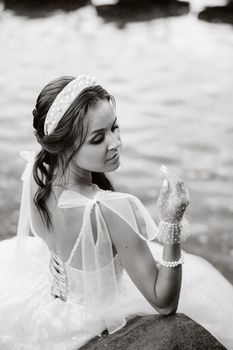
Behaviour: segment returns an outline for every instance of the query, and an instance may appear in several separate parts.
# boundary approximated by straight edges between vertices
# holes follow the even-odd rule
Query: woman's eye
[[[104,136],[102,136],[100,137],[95,139],[90,142],[93,144],[99,144],[104,141]],[[117,124],[113,126],[111,130],[113,132],[118,129],[119,129],[119,125]]]
[[[94,144],[98,144],[101,143],[104,139],[104,137],[100,137],[102,138],[97,138],[91,142]]]
[[[117,124],[112,127],[112,131],[113,131],[119,128],[119,125]]]

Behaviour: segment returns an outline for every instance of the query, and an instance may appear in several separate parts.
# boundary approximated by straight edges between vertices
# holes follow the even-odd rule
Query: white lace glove
[[[166,178],[163,183],[159,197],[157,203],[159,211],[159,218],[160,220],[158,228],[158,235],[157,239],[162,242],[166,244],[172,244],[179,243],[187,238],[190,233],[190,230],[188,222],[184,217],[184,214],[187,207],[189,205],[190,199],[189,193],[185,186],[183,181],[179,178],[173,174],[163,165],[160,170],[164,172]]]

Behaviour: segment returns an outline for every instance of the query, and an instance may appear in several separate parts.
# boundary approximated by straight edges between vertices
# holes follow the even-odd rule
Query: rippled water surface
[[[16,15],[8,11],[2,12],[0,25],[1,49],[0,82],[1,86],[0,141],[1,150],[0,155],[1,166],[0,173],[0,213],[1,221],[0,236],[4,238],[15,235],[21,190],[20,177],[24,164],[18,153],[21,149],[38,149],[34,139],[31,112],[40,89],[49,81],[57,76],[84,73],[96,76],[103,86],[113,94],[117,101],[117,112],[120,123],[124,147],[122,153],[122,166],[112,177],[118,190],[131,192],[136,195],[146,204],[152,215],[156,218],[156,201],[162,180],[162,175],[159,170],[160,164],[165,164],[182,177],[190,190],[192,202],[187,214],[192,226],[192,236],[183,247],[187,250],[205,257],[221,270],[233,282],[233,106],[232,102],[233,80],[233,32],[231,26],[222,24],[211,24],[196,20],[195,12],[200,6],[200,1],[193,1],[191,11],[188,15],[137,22],[130,22],[123,28],[119,28],[114,22],[106,23],[97,15],[94,7],[88,6],[69,13],[60,11],[46,18],[32,19]]]

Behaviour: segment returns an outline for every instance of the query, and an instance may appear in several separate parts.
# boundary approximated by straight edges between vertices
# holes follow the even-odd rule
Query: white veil
[[[17,234],[15,237],[8,239],[1,243],[5,244],[5,252],[2,258],[4,260],[0,270],[0,277],[3,282],[3,285],[0,291],[0,307],[4,306],[7,300],[12,302],[15,295],[15,300],[19,300],[23,296],[29,295],[40,282],[41,286],[47,282],[45,267],[48,263],[49,259],[48,250],[44,242],[38,237],[34,237],[30,234],[31,230],[30,203],[30,181],[36,152],[32,151],[21,151],[20,156],[27,162],[21,178],[22,182],[22,190],[19,215],[17,230]],[[40,263],[38,263],[38,255],[40,258]],[[43,283],[44,276],[45,278]]]

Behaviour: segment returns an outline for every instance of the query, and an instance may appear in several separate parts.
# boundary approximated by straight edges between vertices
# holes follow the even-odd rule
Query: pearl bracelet
[[[181,254],[181,258],[177,261],[166,261],[162,259],[159,260],[159,264],[163,266],[171,268],[172,267],[176,267],[184,263],[184,256],[185,255]]]

